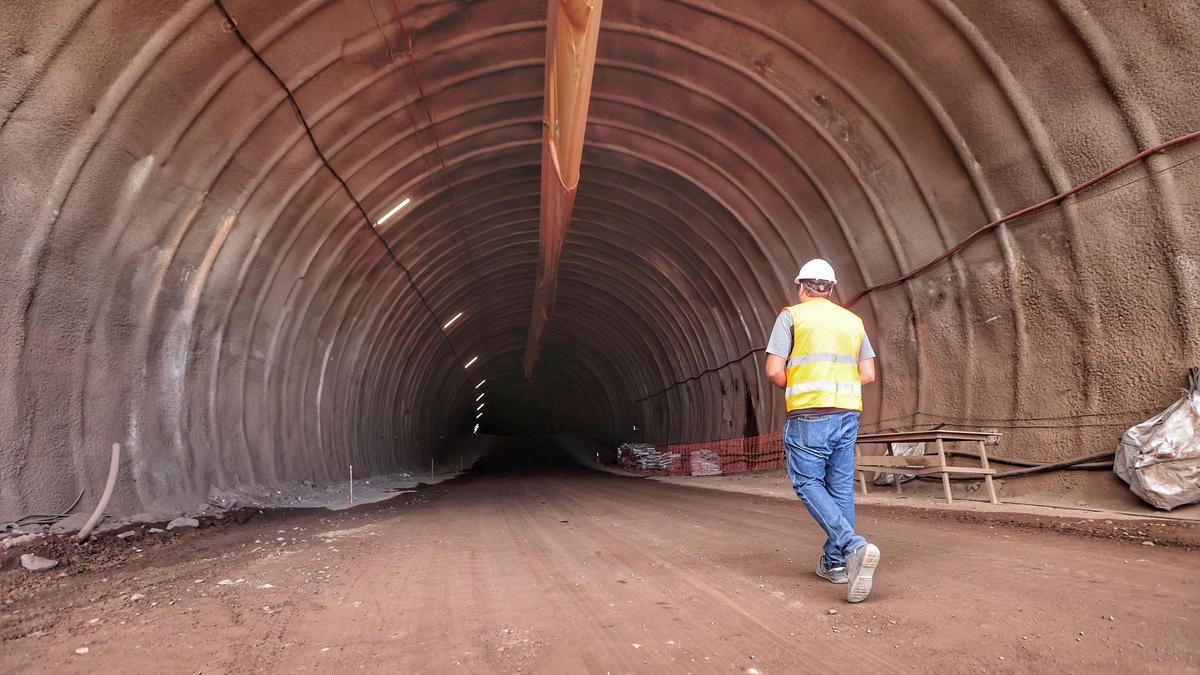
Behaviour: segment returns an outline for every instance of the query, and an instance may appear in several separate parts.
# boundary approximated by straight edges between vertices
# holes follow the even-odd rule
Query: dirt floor
[[[85,548],[53,539],[7,553],[0,579],[0,672],[249,672],[253,671],[526,672],[996,672],[1197,672],[1200,668],[1200,544],[1194,524],[1096,523],[1095,532],[963,514],[953,519],[907,509],[864,506],[858,527],[884,552],[874,595],[863,605],[846,605],[842,590],[811,574],[823,537],[798,502],[562,468],[538,471],[492,464],[456,480],[351,511],[251,511],[204,523],[204,528],[118,540],[112,532]],[[61,568],[37,574],[14,570],[16,554],[31,550],[65,558]]]

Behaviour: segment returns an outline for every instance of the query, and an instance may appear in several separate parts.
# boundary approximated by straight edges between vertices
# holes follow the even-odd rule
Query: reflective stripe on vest
[[[812,408],[839,408],[853,410],[862,410],[862,388],[857,365],[864,334],[863,324],[859,317],[827,300],[817,299],[787,308],[793,319],[793,348],[786,365],[787,385],[785,393],[788,411]]]
[[[861,385],[847,384],[836,382],[817,381],[813,382],[804,382],[790,386],[786,390],[785,395],[790,397],[801,393],[818,392],[831,392],[858,395],[861,395]]]
[[[857,365],[857,358],[852,356],[847,356],[830,353],[820,353],[818,354],[810,354],[788,360],[787,367],[793,367],[809,363],[820,362],[824,361],[836,363],[847,363]]]

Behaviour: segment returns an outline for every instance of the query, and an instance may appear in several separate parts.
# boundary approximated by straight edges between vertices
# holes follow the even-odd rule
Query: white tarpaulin
[[[1200,501],[1200,368],[1192,368],[1189,375],[1190,387],[1185,396],[1154,417],[1127,430],[1119,442],[1114,463],[1114,470],[1140,498],[1160,509],[1169,510],[1182,505]]]
[[[921,456],[925,455],[926,447],[926,443],[922,442],[916,443],[890,443],[891,456]],[[880,486],[893,485],[896,474],[888,473],[879,473],[873,482],[874,485]],[[914,479],[917,476],[910,474],[901,474],[901,484]]]

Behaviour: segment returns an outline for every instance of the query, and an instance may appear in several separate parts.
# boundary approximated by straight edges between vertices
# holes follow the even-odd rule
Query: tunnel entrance
[[[610,449],[630,440],[685,446],[757,440],[782,428],[785,401],[761,373],[761,355],[780,308],[795,302],[794,275],[805,259],[824,258],[839,271],[834,298],[859,313],[878,353],[881,377],[864,398],[863,430],[943,425],[1004,431],[1005,453],[1022,462],[1051,462],[1112,449],[1123,431],[1176,400],[1184,367],[1200,361],[1196,135],[1200,112],[1163,92],[1200,92],[1200,15],[1167,2],[873,3],[853,0],[611,3],[603,7],[587,114],[547,126],[547,46],[567,44],[549,35],[547,5],[494,0],[465,3],[199,1],[180,3],[4,3],[0,18],[0,317],[0,514],[56,513],[78,499],[95,506],[106,485],[109,447],[123,448],[109,510],[124,515],[192,509],[219,489],[426,471],[476,432],[535,436],[575,429]],[[540,239],[546,136],[568,128],[582,143],[577,182],[560,180],[559,207],[572,200],[565,238]],[[1058,483],[1026,479],[1036,489],[1123,491],[1107,474],[1078,472]],[[1130,335],[1153,335],[1155,349],[1131,347]]]

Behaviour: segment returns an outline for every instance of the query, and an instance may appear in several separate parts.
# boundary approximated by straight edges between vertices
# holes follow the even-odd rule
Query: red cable
[[[437,159],[441,168],[441,177],[451,204],[456,211],[463,213],[456,193],[447,176],[448,172],[435,122],[423,88],[423,82],[417,69],[412,37],[404,25],[395,0],[390,0],[390,5],[394,17],[404,41],[411,71],[418,90],[421,103],[426,113],[429,124],[428,128],[433,137]],[[463,242],[468,260],[472,263],[476,260],[473,247],[461,223],[457,223],[456,229]],[[478,265],[472,264],[469,266],[478,281]],[[416,131],[414,118],[414,135]]]
[[[1107,178],[1150,155],[1190,141],[1200,138],[1200,131],[1195,131],[1147,149],[1094,177],[1059,194],[996,220],[978,229],[954,246],[938,257],[925,264],[889,281],[866,288],[847,303],[846,307],[851,306],[869,293],[895,286],[923,273],[958,252],[978,237],[1002,224],[1026,215],[1063,200]]]
[[[1200,131],[1194,131],[1166,142],[1156,145],[1137,154],[1086,181],[1071,188],[1066,191],[996,220],[978,229],[935,259],[892,280],[866,288],[843,306],[850,307],[871,292],[893,287],[923,273],[961,250],[981,235],[1002,224],[1049,206],[1092,186],[1150,155],[1200,138]],[[742,360],[756,353],[764,351],[766,347],[759,347],[751,350],[721,365],[707,369],[698,374],[686,379],[677,381],[652,394],[639,398],[634,402],[639,403],[656,397],[688,382],[698,379],[706,374],[718,371]]]
[[[446,172],[446,166],[440,145],[440,141],[432,115],[423,88],[423,84],[416,66],[415,58],[411,36],[406,29],[396,4],[396,0],[391,0],[390,4],[393,14],[406,45],[406,51],[409,58],[411,71],[417,86],[422,105],[426,112],[430,124],[429,128],[435,142],[435,148],[442,171]]]

